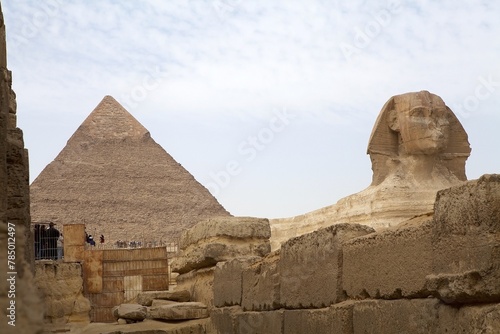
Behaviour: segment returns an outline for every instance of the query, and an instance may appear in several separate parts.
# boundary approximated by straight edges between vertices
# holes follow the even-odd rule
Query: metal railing
[[[57,229],[54,224],[46,223],[35,223],[32,229],[34,245],[35,260],[60,260],[64,259],[64,238],[62,232]],[[85,249],[89,250],[96,249],[131,249],[142,248],[165,247],[170,257],[175,255],[179,250],[177,239],[165,241],[166,240],[119,240],[113,241],[105,240],[103,235],[95,239],[89,234],[86,236]]]

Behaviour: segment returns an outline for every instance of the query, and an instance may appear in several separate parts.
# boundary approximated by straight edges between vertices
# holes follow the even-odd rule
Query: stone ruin
[[[2,277],[0,281],[1,329],[1,333],[41,333],[43,321],[43,311],[41,302],[33,282],[33,250],[30,232],[29,187],[28,153],[24,147],[23,134],[22,130],[17,127],[17,111],[16,96],[12,88],[12,74],[7,67],[7,59],[5,33],[5,28],[2,11],[0,7],[0,242],[1,246],[0,259],[0,267],[2,271]]]

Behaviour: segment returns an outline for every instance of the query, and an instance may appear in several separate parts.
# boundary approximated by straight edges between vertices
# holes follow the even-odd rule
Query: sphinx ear
[[[400,126],[398,116],[396,110],[392,109],[394,110],[390,110],[387,116],[387,122],[390,129],[396,132],[400,132]]]

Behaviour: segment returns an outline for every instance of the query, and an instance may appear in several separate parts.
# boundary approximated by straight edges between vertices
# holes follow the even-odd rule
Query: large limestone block
[[[277,311],[259,312],[244,312],[237,315],[236,320],[235,333],[269,334],[283,334],[283,310],[275,310]]]
[[[244,310],[260,311],[276,309],[280,307],[280,281],[278,268],[278,264],[280,257],[280,251],[272,253],[244,269],[242,275],[242,293],[241,304]]]
[[[215,266],[218,262],[227,261],[239,257],[257,256],[261,257],[267,255],[270,251],[270,230],[269,221],[265,219],[246,217],[221,217],[203,221],[183,233],[179,242],[181,250],[179,254],[172,262],[172,271],[181,274],[186,273],[192,270]]]
[[[352,314],[354,302],[350,301],[346,301],[332,306],[328,308],[318,309],[285,310],[284,315],[284,333],[294,333],[329,334],[335,333],[352,334]]]
[[[197,224],[190,229],[182,233],[179,243],[180,250],[184,250],[188,246],[197,243],[202,240],[209,239],[214,237],[225,238],[223,237],[243,239],[269,239],[271,234],[270,227],[268,219],[255,218],[251,217],[216,217],[201,222]]]
[[[82,291],[83,284],[82,273],[82,266],[78,263],[69,263],[49,261],[40,261],[35,264],[35,270],[34,283],[41,295],[44,305],[46,319],[53,323],[65,323],[70,320],[72,321],[85,322],[89,321],[89,312],[92,308],[89,300],[83,296]]]
[[[439,305],[439,300],[431,298],[424,299],[379,300],[371,300],[359,301],[354,304],[353,313],[353,334],[373,333],[396,334],[425,334],[438,333],[439,323],[438,311]]]
[[[173,260],[171,265],[172,271],[181,274],[187,273],[192,270],[205,268],[215,266],[218,262],[227,261],[237,257],[241,257],[256,256],[261,257],[267,255],[270,251],[270,245],[268,240],[262,239],[248,239],[226,238],[222,240],[216,237],[201,241],[197,244],[191,245],[181,252],[180,255]]]
[[[186,320],[207,318],[209,315],[207,307],[205,304],[197,302],[184,302],[168,305],[163,305],[152,307],[149,309],[147,317],[151,319],[176,320]]]
[[[113,316],[117,319],[121,318],[126,319],[137,321],[141,321],[145,319],[147,314],[147,307],[137,304],[121,304],[121,305],[114,307],[112,311]]]
[[[73,305],[72,306],[72,313],[69,315],[68,320],[69,323],[85,323],[90,321],[89,314],[90,309],[91,311],[91,302],[81,294],[76,297],[76,300],[70,299]]]
[[[250,265],[257,261],[260,257],[253,257],[249,258],[239,258],[224,262],[219,262],[215,268],[213,290],[214,288],[214,304],[216,307],[220,307],[236,305],[241,305],[242,293],[242,275],[244,270]]]
[[[322,308],[341,301],[344,297],[342,290],[342,264],[343,244],[348,240],[375,232],[373,228],[356,224],[336,224],[305,235],[288,240],[281,248],[281,258],[279,263],[280,281],[280,302],[287,308]]]
[[[154,306],[169,305],[174,304],[179,302],[168,300],[158,299],[154,299],[152,302],[151,306],[156,307]]]
[[[233,307],[228,307],[213,309],[210,315],[217,334],[241,333],[250,334],[283,334],[283,317],[284,311],[280,310],[264,312],[244,312],[239,306],[231,306]],[[293,333],[300,333],[298,332],[290,332]]]
[[[210,317],[215,330],[215,333],[219,334],[226,333],[234,333],[234,313],[238,312],[242,312],[241,306],[231,306],[229,307],[214,308],[210,310]]]
[[[409,298],[425,297],[430,294],[426,287],[426,276],[431,273],[432,249],[431,240],[432,222],[432,214],[417,217],[399,225],[399,226],[348,241],[344,244],[343,259],[343,288],[349,298],[376,298],[391,299],[404,297]]]
[[[500,175],[483,175],[479,180],[470,181],[460,186],[439,191],[435,206],[435,220],[432,233],[433,256],[432,267],[432,275],[428,275],[428,287],[435,296],[448,303],[491,302],[500,302],[500,240],[498,236],[500,232]]]
[[[495,334],[500,332],[500,304],[484,304],[486,305],[463,306],[459,308],[442,305],[439,310],[439,333],[474,333]]]
[[[213,307],[214,297],[214,292],[213,288],[215,267],[207,268],[206,269],[194,270],[186,274],[179,275],[176,280],[177,280],[177,285],[176,290],[186,290],[190,293],[191,297],[191,301],[201,302],[205,304],[210,308]]]
[[[137,303],[144,306],[151,306],[154,299],[163,300],[169,300],[179,302],[186,302],[190,301],[191,296],[188,290],[177,289],[174,291],[149,291],[141,292],[137,295],[136,300]]]

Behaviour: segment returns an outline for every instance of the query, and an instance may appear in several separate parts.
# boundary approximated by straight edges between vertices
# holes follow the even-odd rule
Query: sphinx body
[[[384,105],[375,123],[368,146],[368,151],[372,164],[373,175],[371,185],[362,191],[339,200],[336,204],[295,217],[271,220],[272,235],[271,240],[272,248],[277,249],[284,240],[338,223],[357,223],[370,226],[378,230],[393,226],[417,215],[432,211],[437,191],[459,184],[466,180],[465,163],[471,151],[466,132],[452,111],[448,108],[440,97],[425,91],[395,95]]]

